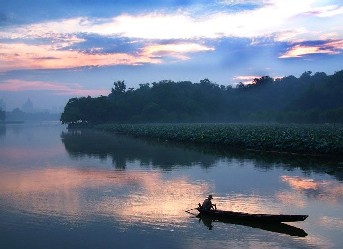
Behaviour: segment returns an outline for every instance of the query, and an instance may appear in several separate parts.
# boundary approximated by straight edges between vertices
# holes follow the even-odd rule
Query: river
[[[176,144],[166,141],[143,140],[131,137],[87,130],[69,131],[58,123],[33,124],[0,125],[0,248],[23,248],[27,249],[50,248],[244,248],[340,248],[343,244],[343,163],[297,156],[223,151],[213,148]],[[202,220],[196,217],[197,211],[184,212],[193,208],[209,194],[213,194],[213,201],[219,209],[256,213],[308,214],[308,218],[302,222],[289,223],[281,227],[257,226]]]

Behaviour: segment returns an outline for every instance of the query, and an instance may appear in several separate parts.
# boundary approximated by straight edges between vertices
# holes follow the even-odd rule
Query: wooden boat
[[[223,218],[219,219],[217,219],[213,218],[207,215],[203,215],[199,213],[196,217],[210,230],[212,230],[214,227],[216,223],[223,223],[237,225],[260,229],[271,232],[289,235],[292,236],[302,237],[306,237],[308,235],[303,229],[283,223],[282,222],[278,223],[263,222],[251,220],[228,219]]]
[[[201,215],[205,216],[210,217],[215,220],[229,219],[230,220],[242,220],[251,221],[262,222],[271,223],[292,222],[303,221],[309,216],[307,215],[296,215],[274,214],[253,214],[241,212],[228,211],[218,210],[203,211],[199,206],[197,209]]]

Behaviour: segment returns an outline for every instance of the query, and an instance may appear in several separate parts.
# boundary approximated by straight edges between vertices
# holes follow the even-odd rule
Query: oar
[[[189,213],[189,211],[196,210],[196,208],[191,208],[193,209],[186,210],[185,212]]]
[[[196,218],[197,215],[189,211],[196,210],[197,210],[197,208],[193,208],[193,209],[186,210],[185,212],[186,212],[190,214],[195,216]]]

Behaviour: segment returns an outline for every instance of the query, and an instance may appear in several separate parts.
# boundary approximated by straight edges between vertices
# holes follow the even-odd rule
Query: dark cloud
[[[49,56],[51,57],[47,56],[49,57],[36,57],[33,59],[38,60],[58,60],[62,58],[53,57]]]
[[[308,46],[316,46],[324,50],[330,50],[334,52],[337,52],[342,51],[342,47],[343,41],[341,40],[336,40],[330,39],[328,40],[324,40],[310,41],[306,41],[302,43],[303,45]]]
[[[76,43],[70,46],[64,47],[63,46],[62,50],[71,50],[69,49],[80,51],[84,53],[96,54],[119,53],[126,53],[133,54],[139,51],[143,47],[143,43],[136,40],[132,40],[128,38],[114,37],[107,37],[95,34],[81,33],[83,34],[78,34],[78,38],[84,39],[84,42]]]
[[[188,43],[193,41],[189,40],[180,39],[160,40],[155,39],[153,40],[145,40],[133,39],[121,37],[116,37],[102,36],[97,34],[85,33],[77,34],[77,37],[84,40],[83,42],[73,44],[73,45],[61,48],[61,50],[71,50],[69,49],[80,51],[84,53],[95,54],[121,53],[134,54],[140,52],[148,43],[163,45],[184,43],[186,42]],[[197,39],[194,43],[198,43]]]
[[[322,46],[329,42],[331,40],[309,40],[300,42],[292,43],[292,45],[296,45],[309,46]]]

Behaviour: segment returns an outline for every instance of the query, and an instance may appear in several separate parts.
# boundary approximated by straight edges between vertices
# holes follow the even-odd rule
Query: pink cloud
[[[172,43],[168,44],[159,44],[149,45],[144,48],[142,54],[146,55],[148,57],[157,57],[155,56],[161,57],[168,56],[176,58],[183,60],[189,59],[190,58],[186,55],[189,53],[201,52],[212,51],[214,50],[214,48],[195,43]]]
[[[0,90],[3,91],[19,92],[20,91],[51,91],[58,95],[84,96],[91,96],[108,95],[110,90],[102,89],[84,89],[80,84],[65,85],[53,82],[35,81],[30,81],[14,79],[10,79],[0,83]]]
[[[234,81],[241,82],[244,84],[251,84],[255,78],[259,78],[262,76],[252,75],[246,75],[244,76],[235,76],[233,79]]]
[[[317,45],[303,45],[299,44],[295,45],[292,47],[285,53],[278,58],[297,58],[312,54],[327,54],[332,55],[341,53],[340,50],[343,50],[343,40],[335,40],[333,41],[328,41],[323,44]]]
[[[141,54],[134,55],[123,53],[99,54],[89,54],[71,50],[61,50],[53,45],[31,45],[20,43],[13,44],[0,44],[0,51],[1,57],[0,72],[5,72],[10,70],[27,69],[60,69],[81,67],[90,66],[128,65],[139,65],[145,63],[160,63],[160,60]]]
[[[21,43],[17,43],[13,44],[0,44],[0,51],[1,57],[0,72],[5,72],[10,70],[27,69],[63,69],[89,66],[93,66],[97,67],[115,65],[140,65],[146,63],[151,63],[155,64],[162,63],[162,57],[172,57],[183,60],[188,59],[187,54],[199,52],[213,51],[214,48],[195,43],[155,44],[148,45],[139,53],[132,54],[124,53],[109,53],[105,54],[97,53],[85,53],[73,50],[61,50],[60,47],[64,44],[54,45],[32,45]],[[64,45],[70,45],[73,42],[70,42]],[[74,43],[80,42],[77,39]]]

